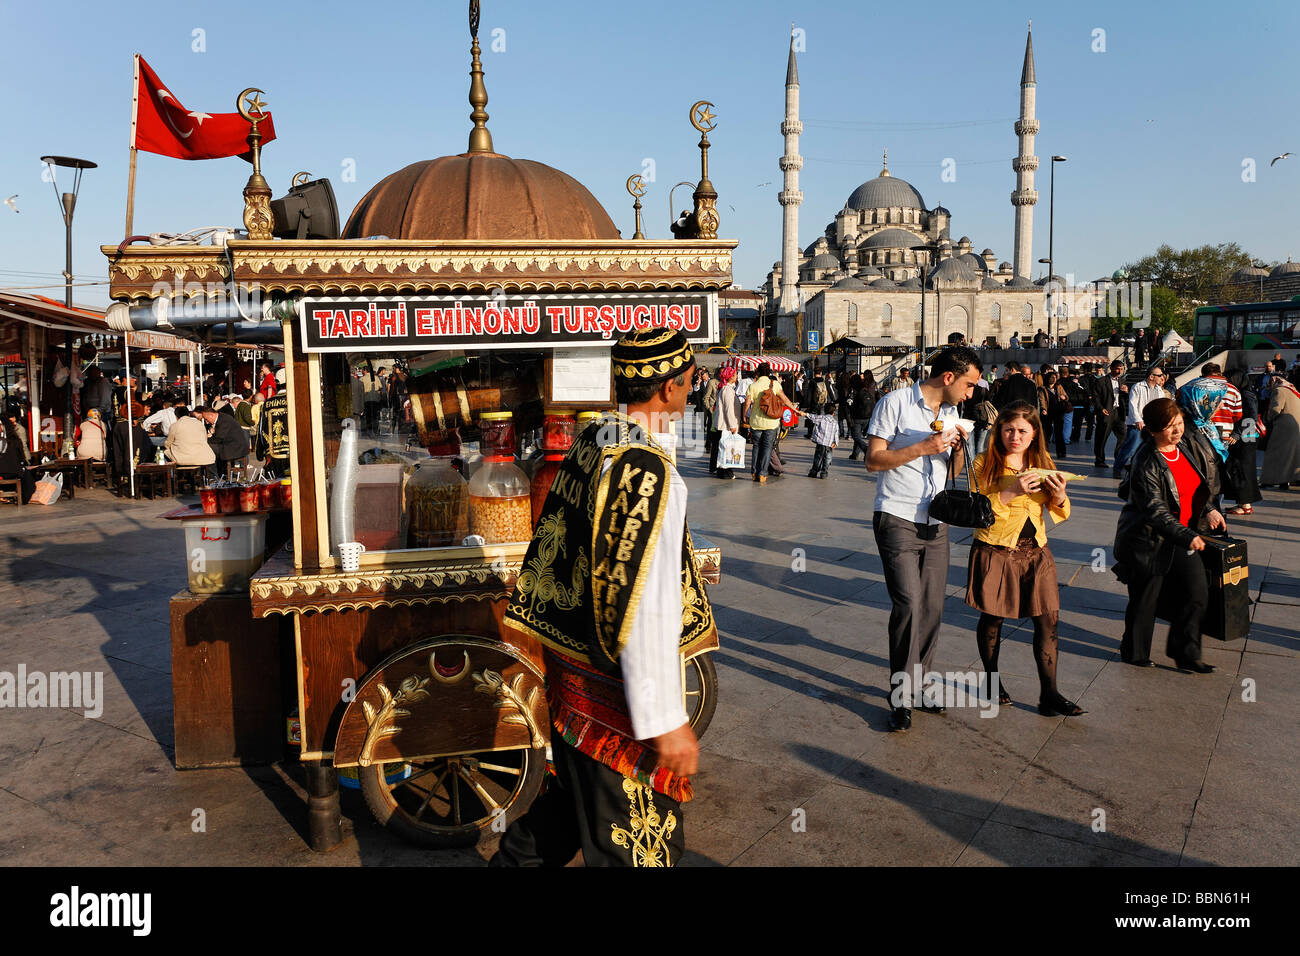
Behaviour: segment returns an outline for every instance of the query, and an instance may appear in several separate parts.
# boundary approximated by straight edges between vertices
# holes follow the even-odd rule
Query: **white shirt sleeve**
[[[682,684],[682,672],[679,645],[682,629],[681,565],[688,490],[676,470],[670,468],[670,483],[665,518],[657,539],[633,626],[628,642],[619,658],[625,683],[625,691],[634,737],[645,740],[674,730],[687,723]]]

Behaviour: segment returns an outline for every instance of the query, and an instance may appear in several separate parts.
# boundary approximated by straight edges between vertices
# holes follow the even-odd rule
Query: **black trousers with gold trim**
[[[586,866],[675,866],[684,851],[684,823],[680,803],[610,769],[570,746],[557,733],[551,742],[556,775],[548,778],[545,792],[535,800],[527,812],[507,829],[490,866],[566,866],[580,849]]]

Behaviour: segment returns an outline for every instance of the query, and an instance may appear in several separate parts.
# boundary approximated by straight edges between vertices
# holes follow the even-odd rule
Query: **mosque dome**
[[[893,289],[898,288],[898,285],[893,281],[887,278],[880,278],[870,283],[870,288],[879,289]]]
[[[925,210],[925,204],[920,194],[912,185],[901,179],[892,176],[888,171],[886,162],[879,176],[862,184],[853,191],[846,204],[846,209],[869,210],[887,208],[905,208]]]
[[[1262,268],[1253,266],[1249,266],[1237,270],[1232,276],[1232,281],[1241,282],[1269,276],[1269,270]]]
[[[867,288],[867,284],[857,277],[845,277],[835,282],[832,288],[837,289],[857,290]]]
[[[976,274],[981,274],[987,271],[987,264],[981,256],[972,252],[958,256],[958,260],[969,264]]]
[[[913,276],[897,284],[899,289],[914,290],[918,290],[922,288],[919,277]]]
[[[923,237],[904,229],[898,228],[886,228],[869,236],[862,244],[862,248],[909,248],[913,245],[923,244]]]
[[[837,256],[830,253],[821,253],[815,256],[805,264],[805,268],[818,269],[836,269],[840,268],[840,262]]]
[[[1003,286],[1004,289],[1025,290],[1031,290],[1035,288],[1035,284],[1028,279],[1022,276],[1015,276]]]
[[[991,276],[986,276],[981,283],[981,290],[998,291],[1005,287],[1001,282]]]
[[[883,272],[874,266],[866,265],[856,273],[856,277],[864,279],[873,278],[879,278],[883,276]]]
[[[973,283],[979,281],[980,276],[969,261],[969,257],[965,255],[960,257],[945,259],[938,265],[930,275],[930,281],[967,282]]]
[[[1289,274],[1300,273],[1300,263],[1291,262],[1288,258],[1288,261],[1273,268],[1269,275],[1272,276],[1277,276]]]

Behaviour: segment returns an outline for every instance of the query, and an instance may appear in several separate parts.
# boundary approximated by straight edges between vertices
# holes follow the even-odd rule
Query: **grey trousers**
[[[882,561],[887,589],[893,605],[888,626],[891,677],[901,673],[912,677],[916,664],[928,672],[936,650],[949,566],[949,544],[946,524],[931,525],[909,521],[884,512],[874,512],[873,523],[876,543]]]

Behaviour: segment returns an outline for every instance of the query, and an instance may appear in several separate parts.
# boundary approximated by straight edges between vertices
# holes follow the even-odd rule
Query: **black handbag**
[[[970,451],[963,436],[962,444],[969,491],[946,487],[932,499],[929,510],[930,517],[953,526],[980,529],[994,525],[995,517],[989,498],[980,492],[971,465]],[[949,461],[948,480],[952,480],[951,460]]]

